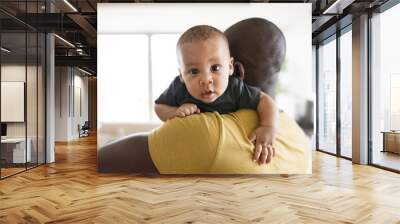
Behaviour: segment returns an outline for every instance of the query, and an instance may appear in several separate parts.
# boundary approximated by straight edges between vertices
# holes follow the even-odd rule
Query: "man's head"
[[[229,80],[229,76],[233,74],[233,58],[230,58],[229,45],[225,36],[221,31],[213,27],[205,25],[199,25],[186,30],[179,39],[177,45],[177,53],[180,75],[189,93],[195,98],[206,103],[211,103],[224,93],[228,85]]]
[[[278,74],[286,54],[286,41],[282,31],[273,23],[263,18],[250,18],[241,21],[233,25],[226,30],[225,34],[229,42],[231,54],[235,59],[243,64],[245,73],[244,77],[244,81],[248,84],[259,87],[265,92],[269,94],[271,97],[275,97],[275,89],[278,78]]]

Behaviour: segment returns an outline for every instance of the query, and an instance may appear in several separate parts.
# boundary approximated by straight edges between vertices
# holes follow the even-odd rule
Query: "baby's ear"
[[[182,76],[182,74],[179,68],[178,67],[179,78],[182,83],[184,82]]]
[[[230,76],[234,74],[235,70],[234,65],[234,59],[235,58],[231,57],[229,63],[229,74]]]

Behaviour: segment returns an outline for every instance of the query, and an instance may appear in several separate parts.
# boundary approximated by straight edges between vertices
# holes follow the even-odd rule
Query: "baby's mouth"
[[[215,91],[209,90],[204,90],[206,91],[202,91],[202,95],[206,97],[210,97],[214,95],[215,93]]]

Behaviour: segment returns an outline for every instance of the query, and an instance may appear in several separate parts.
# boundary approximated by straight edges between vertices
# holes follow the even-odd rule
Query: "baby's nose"
[[[211,76],[207,76],[207,77],[200,80],[200,85],[204,85],[213,84],[213,80]]]

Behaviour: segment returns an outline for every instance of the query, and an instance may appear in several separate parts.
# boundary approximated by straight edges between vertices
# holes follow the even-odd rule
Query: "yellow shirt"
[[[279,113],[279,126],[275,142],[276,152],[275,156],[269,164],[265,165],[258,165],[258,163],[252,161],[254,146],[249,140],[247,136],[258,126],[258,117],[256,111],[247,109],[243,109],[233,113],[220,115],[219,113],[202,113],[193,115],[183,118],[175,118],[167,121],[159,128],[152,131],[149,135],[149,148],[152,159],[161,174],[278,174],[288,174],[311,173],[311,154],[309,140],[296,122],[284,113]]]

